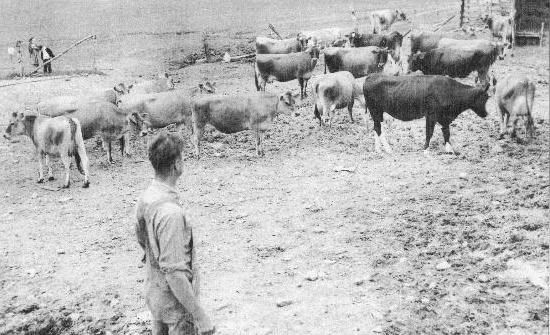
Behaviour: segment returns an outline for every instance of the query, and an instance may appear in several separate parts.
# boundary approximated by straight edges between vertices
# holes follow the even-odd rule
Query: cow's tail
[[[260,87],[258,79],[259,71],[257,63],[255,63],[254,74],[255,84],[257,91],[260,91],[261,88]]]
[[[82,158],[80,155],[80,151],[84,149],[84,142],[82,134],[81,127],[80,123],[71,118],[69,118],[71,125],[71,140],[77,169],[83,176],[85,173],[82,164]]]
[[[324,74],[328,73],[327,72],[327,65],[326,56],[325,54],[324,61]]]

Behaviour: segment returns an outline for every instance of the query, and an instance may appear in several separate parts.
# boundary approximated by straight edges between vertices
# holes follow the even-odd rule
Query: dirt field
[[[489,117],[480,120],[471,110],[464,113],[451,126],[452,141],[458,156],[443,155],[442,137],[438,127],[431,145],[432,157],[423,156],[424,121],[394,122],[387,134],[395,154],[375,154],[372,121],[359,107],[353,111],[359,121],[352,125],[346,112],[340,112],[333,128],[320,129],[313,117],[311,98],[302,100],[292,113],[280,115],[266,138],[266,157],[256,158],[253,133],[226,135],[210,129],[205,136],[202,156],[198,161],[186,150],[186,170],[178,186],[195,230],[202,275],[201,299],[221,334],[538,334],[548,333],[549,153],[548,47],[517,48],[515,57],[497,63],[493,68],[497,77],[510,72],[525,73],[538,82],[534,110],[537,138],[528,143],[497,139],[498,119],[492,98],[488,104]],[[143,293],[144,271],[133,228],[135,202],[153,174],[145,155],[148,136],[132,142],[133,157],[123,160],[117,151],[111,166],[96,140],[86,142],[91,162],[91,188],[80,189],[82,178],[73,170],[71,189],[54,191],[42,188],[35,182],[37,165],[29,138],[16,143],[0,142],[0,177],[2,208],[0,219],[0,334],[145,334],[150,328]],[[200,54],[201,24],[206,22],[216,54],[249,52],[254,35],[266,34],[265,26],[271,22],[285,34],[302,29],[349,25],[348,5],[338,6],[328,1],[309,2],[297,9],[297,2],[284,1],[255,16],[267,1],[239,6],[205,4],[196,16],[186,2],[167,1],[162,8],[147,6],[144,1],[122,1],[118,8],[98,0],[87,16],[61,1],[50,2],[54,12],[69,16],[70,23],[82,17],[81,35],[96,28],[100,36],[94,44],[97,65],[106,75],[87,75],[0,88],[0,125],[4,130],[9,115],[50,96],[82,93],[155,76],[157,72],[167,70],[178,80],[177,87],[192,87],[204,80],[216,80],[220,93],[255,92],[252,63],[214,63],[180,67],[186,59]],[[435,1],[390,1],[368,8],[361,0],[349,3],[360,10],[396,6],[417,13],[443,5]],[[90,68],[89,45],[54,66],[54,71]],[[64,24],[51,25],[42,38],[52,40],[82,37]],[[415,27],[441,22],[448,14],[411,16]],[[295,81],[268,85],[268,91],[299,90]],[[26,12],[33,9],[8,0],[3,13]],[[48,186],[61,186],[61,164],[56,162],[54,172],[58,179]],[[123,15],[122,6],[127,6],[134,19],[114,20]],[[110,35],[106,22],[118,33]],[[29,34],[21,26],[16,35]],[[4,30],[0,36],[15,39]],[[406,32],[408,23],[396,27]]]

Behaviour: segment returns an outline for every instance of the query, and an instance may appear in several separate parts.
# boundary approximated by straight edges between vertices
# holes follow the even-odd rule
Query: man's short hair
[[[184,144],[182,139],[177,135],[166,133],[161,133],[155,138],[154,138],[149,147],[148,157],[154,169],[156,174],[164,176],[168,175],[171,171],[173,166],[177,160],[181,158]]]

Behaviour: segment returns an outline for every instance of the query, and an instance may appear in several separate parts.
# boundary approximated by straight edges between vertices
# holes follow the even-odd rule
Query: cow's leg
[[[112,156],[112,145],[111,141],[108,141],[107,144],[108,163],[113,164],[114,162]]]
[[[68,188],[70,184],[70,157],[66,154],[61,154],[60,158],[65,168],[65,181],[62,187],[64,188]]]
[[[517,126],[519,119],[518,115],[514,115],[511,127],[512,128],[510,136],[514,139],[517,139]]]
[[[123,156],[124,158],[125,152],[125,134],[118,139],[119,141],[120,149],[122,158]]]
[[[39,177],[37,183],[42,183],[44,182],[43,169],[43,162],[44,154],[40,153],[37,154],[37,155],[39,166],[39,172],[38,170]]]
[[[429,154],[429,147],[430,141],[434,131],[435,125],[436,122],[428,115],[426,117],[426,136],[424,149],[424,153],[427,157]]]
[[[450,133],[449,124],[442,124],[442,131],[444,139],[445,145],[445,149],[446,153],[451,154],[455,154],[455,153],[451,144],[450,143]]]
[[[382,153],[382,151],[380,141],[380,136],[382,135],[381,122],[382,121],[376,120],[373,117],[374,123],[374,128],[375,132],[374,136],[375,142],[375,151],[378,153]]]
[[[264,153],[263,145],[264,131],[262,130],[256,130],[256,151],[258,156],[264,156],[265,152]]]
[[[350,104],[348,104],[348,112],[352,123],[354,123],[354,121],[352,113],[353,108],[354,104],[354,101],[353,98]]]
[[[499,106],[497,102],[496,106],[497,114],[501,115],[500,116],[500,124],[499,135],[499,139],[503,139],[506,133],[507,129],[507,125],[508,119],[507,115],[508,115],[507,111],[506,111],[500,107]],[[506,122],[505,120],[506,118]]]
[[[130,151],[130,138],[131,136],[129,132],[125,132],[123,136],[121,137],[119,141],[120,141],[121,151],[122,155],[127,157],[131,156]]]
[[[322,121],[321,116],[319,111],[317,102],[315,102],[314,105],[314,117],[318,119],[319,121],[319,125],[321,128],[322,124]]]
[[[303,92],[304,90],[304,96],[307,97],[308,95],[307,91],[308,79],[303,79],[304,83],[304,87]]]
[[[200,141],[202,137],[204,129],[204,125],[202,124],[199,125],[198,122],[193,122],[193,129],[191,137],[192,137],[192,141],[194,146],[195,152],[196,157],[199,158],[200,154]]]
[[[302,78],[298,78],[299,84],[300,85],[301,99],[305,98],[304,97],[304,79]]]
[[[77,143],[77,151],[80,162],[81,171],[80,172],[84,174],[84,182],[82,187],[85,188],[89,187],[89,162],[86,151],[85,152],[85,147],[83,142],[79,143]]]
[[[488,67],[484,67],[477,70],[479,80],[482,85],[484,85],[487,83],[489,83],[489,78],[488,73],[489,68]]]
[[[46,166],[48,170],[48,181],[53,181],[55,179],[53,175],[50,159],[49,155],[46,154],[45,156]]]

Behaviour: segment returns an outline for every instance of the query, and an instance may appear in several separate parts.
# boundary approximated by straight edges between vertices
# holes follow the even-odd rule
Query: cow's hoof
[[[49,178],[48,176],[48,181],[52,181],[55,180],[54,176],[50,176]]]
[[[44,183],[44,179],[42,178],[38,180],[37,183]]]
[[[85,181],[87,182],[84,182],[82,188],[88,188],[90,184],[89,181]]]

